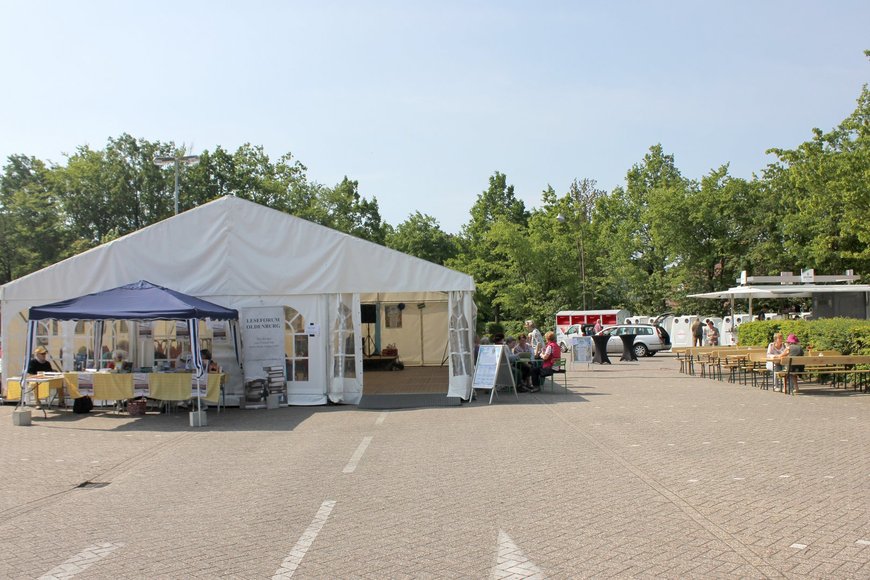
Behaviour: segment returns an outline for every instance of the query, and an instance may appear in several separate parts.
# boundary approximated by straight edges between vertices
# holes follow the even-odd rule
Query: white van
[[[576,311],[560,311],[556,313],[556,321],[555,328],[556,340],[563,352],[570,352],[571,336],[584,334],[583,327],[593,325],[598,321],[603,326],[622,324],[630,314],[627,310],[578,310]]]

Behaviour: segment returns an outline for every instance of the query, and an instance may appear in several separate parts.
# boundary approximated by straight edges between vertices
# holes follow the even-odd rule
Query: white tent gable
[[[4,301],[21,299],[38,303],[63,299],[106,289],[143,279],[200,297],[236,295],[285,295],[380,292],[475,291],[473,278],[461,273],[239,198],[227,196],[170,218],[9,283],[2,288]]]

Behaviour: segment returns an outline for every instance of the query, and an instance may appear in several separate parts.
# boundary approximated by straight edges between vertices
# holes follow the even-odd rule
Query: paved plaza
[[[132,417],[102,411],[82,416],[63,413],[35,414],[32,427],[13,427],[11,404],[0,408],[0,474],[0,578],[650,578],[870,578],[870,394],[810,388],[796,397],[678,373],[674,356],[660,355],[635,362],[569,370],[569,393],[502,394],[491,406],[483,395],[463,407],[375,411],[346,406],[208,412],[208,428],[191,428],[186,413]]]

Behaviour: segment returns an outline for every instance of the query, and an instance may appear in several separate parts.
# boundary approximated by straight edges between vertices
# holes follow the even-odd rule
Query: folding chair
[[[561,373],[564,377],[564,383],[565,393],[568,394],[567,379],[567,367],[565,358],[561,358],[554,361],[552,368],[553,374],[548,377],[550,381],[552,391],[555,392],[555,376]]]

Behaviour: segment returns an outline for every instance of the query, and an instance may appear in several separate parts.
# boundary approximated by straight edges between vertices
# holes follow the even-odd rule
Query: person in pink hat
[[[788,346],[788,356],[792,357],[799,356],[804,356],[804,351],[797,337],[794,333],[790,333],[786,339],[786,343]],[[789,382],[786,386],[786,393],[792,393],[796,392],[797,386],[797,376],[793,374],[789,374],[788,379]],[[791,372],[803,372],[803,366],[799,365],[791,367]]]

